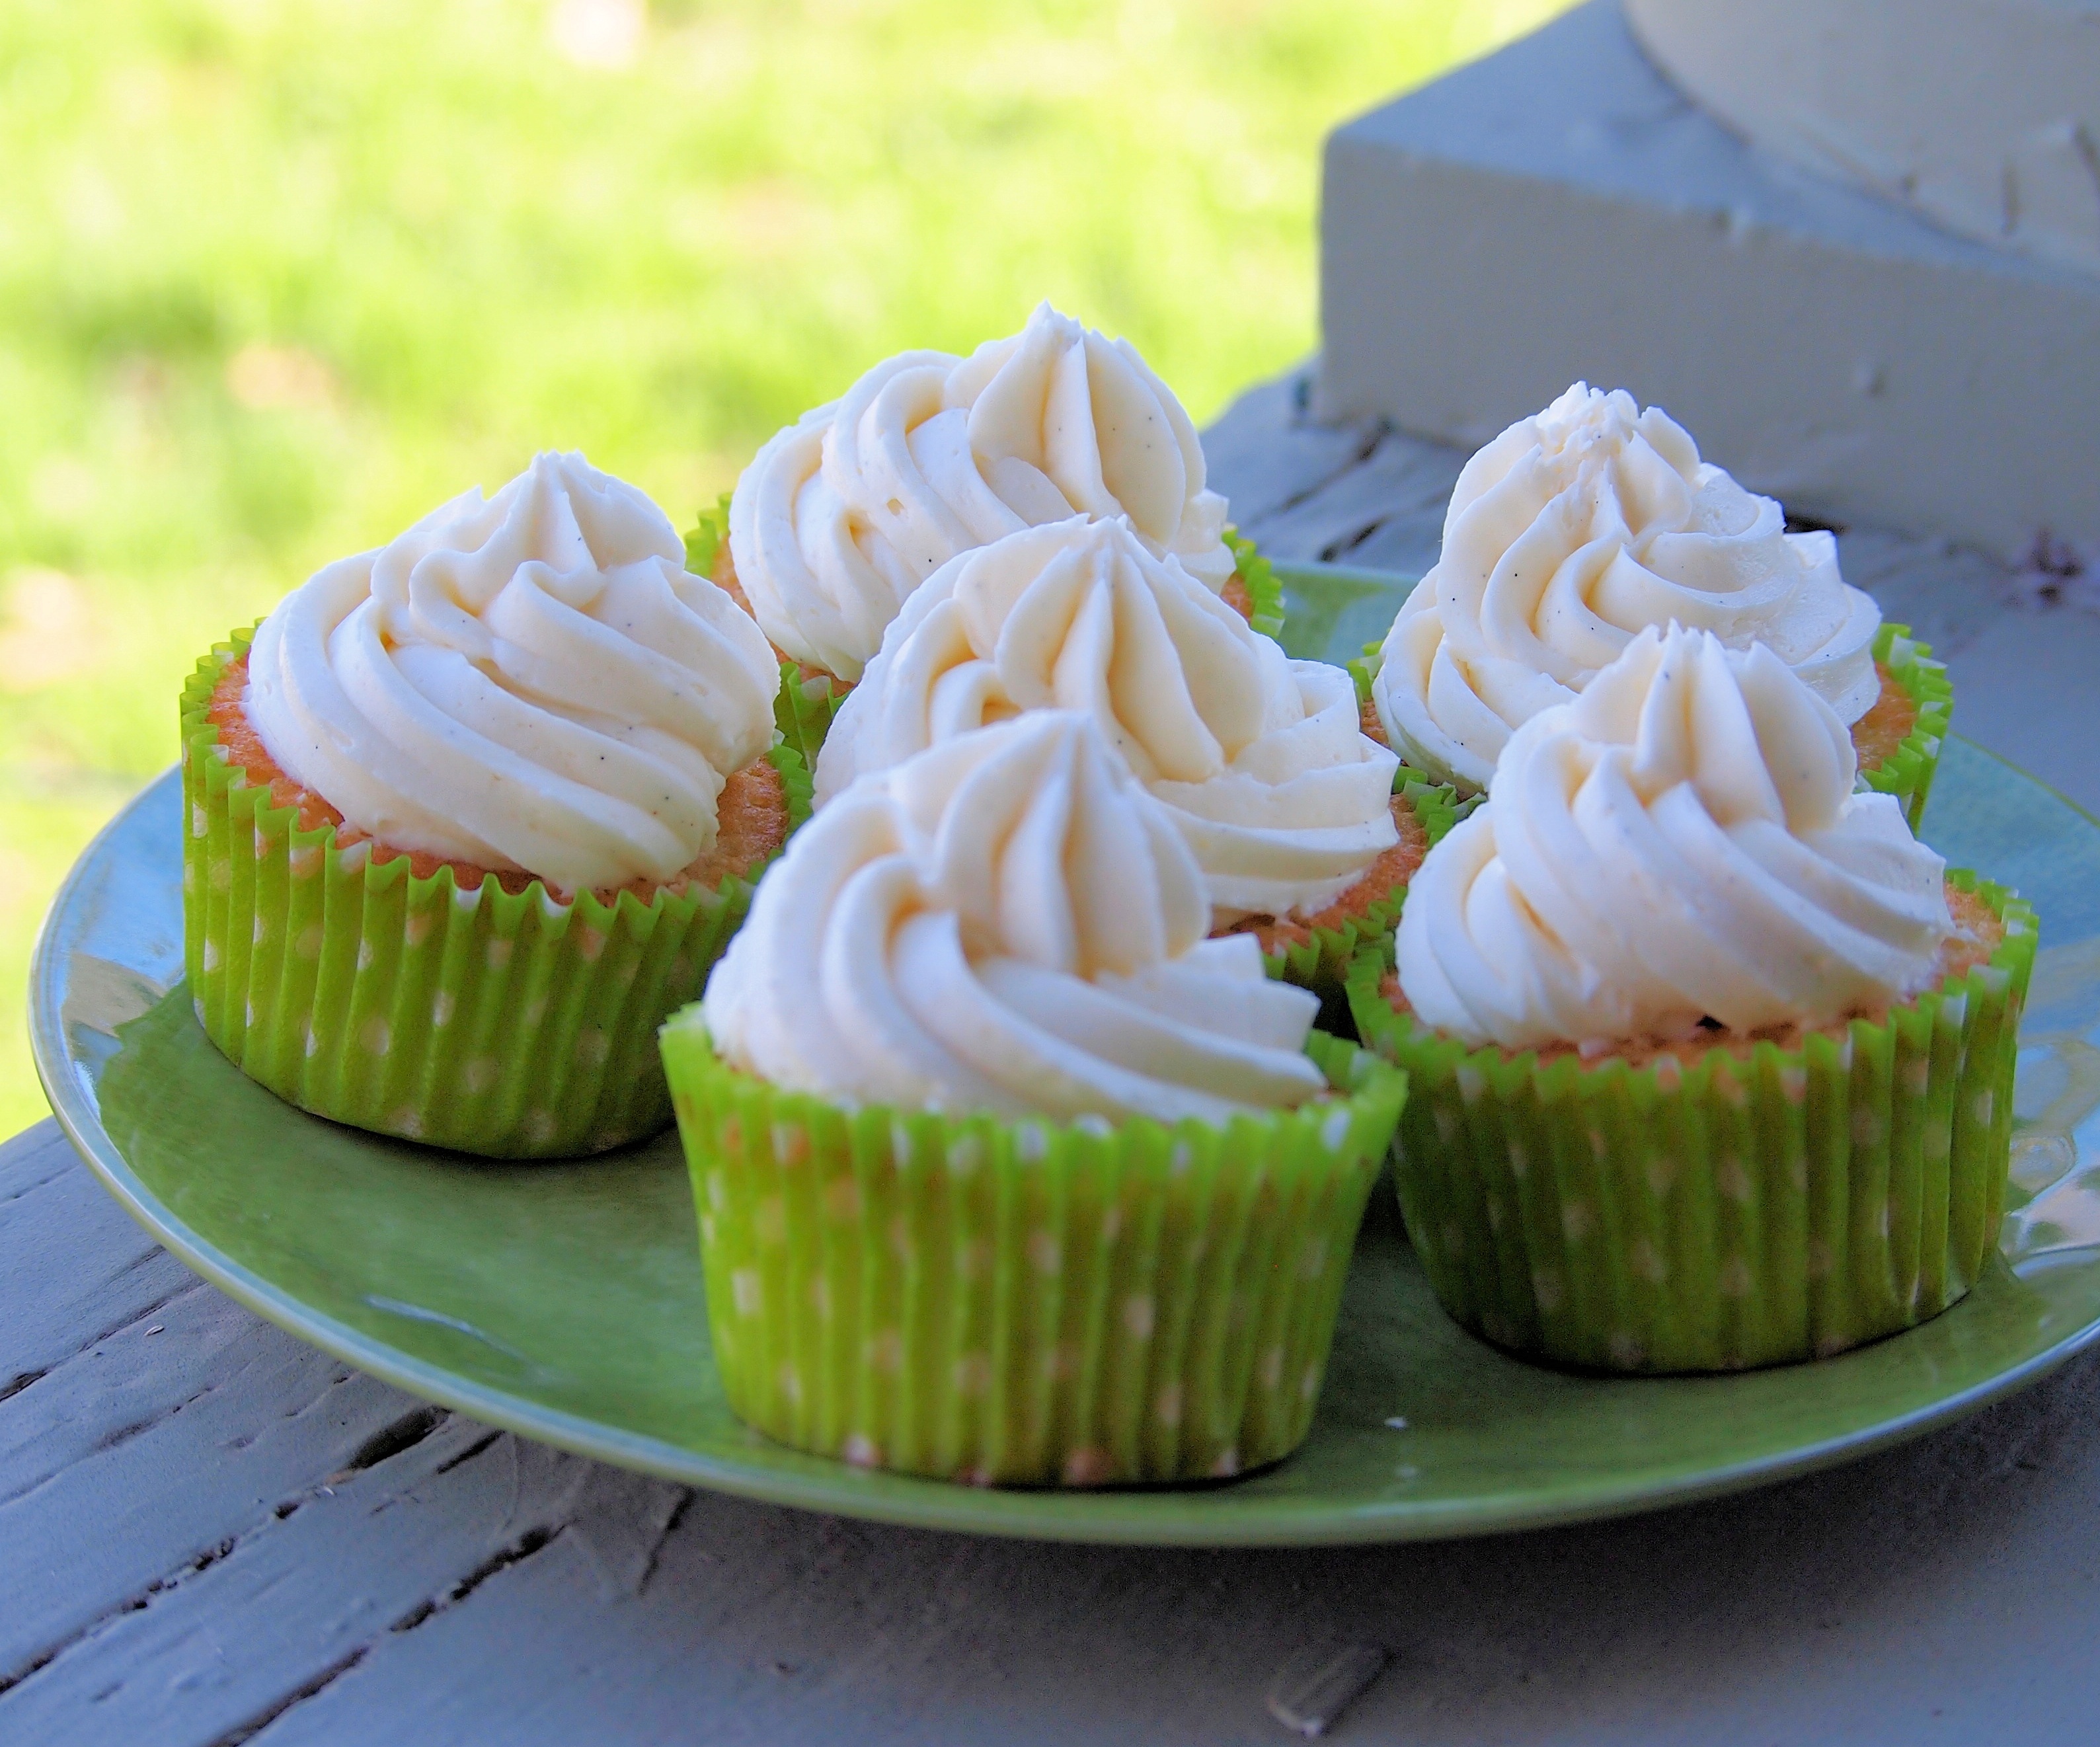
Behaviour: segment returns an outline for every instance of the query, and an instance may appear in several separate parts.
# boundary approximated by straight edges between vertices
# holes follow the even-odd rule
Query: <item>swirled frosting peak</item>
[[[800,832],[761,882],[749,917],[709,978],[700,1017],[724,1059],[770,1082],[850,1105],[1040,1116],[1224,1119],[1235,1112],[1303,1103],[1325,1084],[1301,1049],[1318,1004],[1309,995],[1266,978],[1251,936],[1211,939],[1202,876],[1174,827],[1083,713],[1043,711],[950,740],[856,783]]]
[[[1541,413],[1518,421],[1472,457],[1461,473],[1448,507],[1440,559],[1410,596],[1383,645],[1374,695],[1390,740],[1411,762],[1470,789],[1483,788],[1512,729],[1581,689],[1644,628],[1672,621],[1712,632],[1730,647],[1768,646],[1850,725],[1871,708],[1880,690],[1871,650],[1881,615],[1870,598],[1842,581],[1833,536],[1824,532],[1787,534],[1780,504],[1744,490],[1724,470],[1702,461],[1692,438],[1660,409],[1577,382]]]
[[[1767,647],[1729,651],[1711,634],[1673,627],[1644,631],[1576,699],[1534,715],[1503,748],[1487,804],[1432,850],[1411,885],[1396,947],[1401,987],[1423,1021],[1469,1041],[1511,1047],[1689,1037],[1705,1018],[1741,1032],[1794,1021],[1815,1026],[1914,995],[1935,979],[1939,946],[1952,930],[1939,856],[1913,839],[1892,796],[1852,792],[1855,755],[1839,717]]]
[[[713,845],[717,797],[727,775],[761,756],[771,743],[779,668],[757,628],[720,588],[683,571],[683,549],[668,519],[642,492],[591,467],[580,454],[544,454],[491,499],[475,488],[432,512],[383,548],[330,563],[284,600],[259,629],[250,651],[248,713],[267,750],[287,773],[330,801],[351,823],[387,845],[496,870],[524,870],[566,891],[671,879]]]
[[[833,724],[815,778],[820,808],[862,773],[885,769],[927,746],[1026,710],[1083,709],[1180,826],[1202,867],[1220,924],[1248,915],[1312,914],[1331,902],[1397,840],[1389,805],[1396,756],[1362,735],[1352,684],[1339,668],[1290,659],[1171,558],[1155,557],[1127,521],[1075,518],[1017,533],[953,559],[911,598]]]
[[[1206,488],[1205,460],[1193,425],[1176,398],[1126,341],[1111,341],[1043,304],[1018,335],[980,346],[968,360],[938,351],[907,351],[870,369],[838,402],[816,408],[767,443],[740,479],[731,503],[730,538],[737,575],[760,624],[783,653],[846,680],[857,680],[904,600],[951,558],[1026,527],[1083,515],[1126,518],[1153,552],[1174,554],[1215,592],[1229,580],[1234,562],[1222,540],[1226,500]]]

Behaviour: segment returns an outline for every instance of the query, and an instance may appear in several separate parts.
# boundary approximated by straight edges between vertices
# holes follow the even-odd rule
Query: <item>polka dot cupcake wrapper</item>
[[[1390,960],[1367,951],[1351,969],[1348,998],[1365,1046],[1406,1070],[1412,1090],[1393,1148],[1396,1180],[1410,1237],[1445,1310],[1467,1328],[1515,1352],[1604,1370],[1667,1372],[1733,1370],[1826,1356],[1924,1321],[1965,1295],[1992,1255],[2005,1205],[2018,1024],[2037,943],[2034,911],[2004,891],[1956,872],[2004,918],[2007,936],[1991,961],[1874,1022],[1857,1019],[1841,1038],[1813,1035],[1798,1049],[1760,1041],[1745,1057],[1714,1049],[1691,1068],[1666,1057],[1641,1067],[1469,1048],[1395,1012],[1379,991]]]
[[[1900,801],[1913,832],[1918,831],[1951,719],[1953,693],[1944,664],[1930,658],[1930,646],[1911,639],[1907,626],[1884,622],[1877,632],[1872,652],[1916,707],[1917,717],[1911,729],[1893,752],[1873,770],[1859,773],[1857,787],[1893,795]],[[1361,704],[1370,704],[1382,656],[1382,642],[1366,643],[1362,655],[1348,663]],[[1410,742],[1395,748],[1410,763],[1401,767],[1404,777],[1417,776],[1416,765],[1440,777],[1449,774],[1422,748]]]
[[[600,1150],[660,1132],[673,1114],[654,1034],[664,1017],[691,999],[749,907],[751,883],[730,879],[712,891],[559,902],[538,881],[514,894],[488,879],[476,890],[457,889],[450,868],[417,880],[404,857],[375,865],[363,844],[338,848],[333,827],[308,831],[222,757],[206,709],[222,667],[249,642],[245,632],[200,663],[183,696],[185,953],[198,1018],[215,1044],[249,1075],[294,1105],[337,1122],[467,1152],[505,1157],[566,1157]],[[788,791],[791,830],[808,817],[810,784],[800,758],[783,746],[771,755]]]
[[[1340,1096],[1295,1111],[1214,1125],[1015,1121],[844,1108],[734,1072],[721,1062],[695,1018],[667,1026],[662,1043],[695,1189],[714,1356],[730,1405],[750,1425],[783,1444],[860,1464],[982,1484],[1089,1485],[1224,1477],[1282,1458],[1305,1437],[1321,1385],[1352,1245],[1405,1092],[1405,1076],[1352,1046],[1316,1032],[1309,1050]]]

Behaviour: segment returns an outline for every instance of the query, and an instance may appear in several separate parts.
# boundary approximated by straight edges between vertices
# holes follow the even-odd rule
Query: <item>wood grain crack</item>
[[[491,1430],[480,1438],[439,1465],[433,1472],[438,1476],[444,1475],[481,1455],[490,1449],[503,1435],[501,1430]]]
[[[695,1498],[695,1489],[688,1487],[682,1490],[650,1547],[633,1590],[637,1598],[646,1592],[656,1572],[664,1548],[686,1515]]]
[[[41,1176],[0,1196],[0,1208],[4,1208],[63,1176],[77,1162],[68,1147],[55,1148],[53,1168],[46,1175]]]
[[[562,1535],[566,1524],[536,1526],[483,1561],[437,1597],[420,1605],[388,1629],[390,1635],[412,1631],[433,1617],[464,1602],[494,1576],[536,1555]],[[376,1639],[356,1646],[306,1680],[211,1740],[207,1747],[240,1747],[296,1708],[319,1696],[335,1682],[361,1665],[376,1647]],[[93,1625],[64,1643],[55,1647],[15,1678],[0,1682],[0,1694],[50,1662],[62,1651],[95,1630]],[[202,1555],[183,1574],[203,1569],[232,1551],[236,1542],[230,1540]],[[161,1581],[112,1613],[135,1611],[147,1605],[153,1595],[170,1586],[170,1581]]]
[[[395,1398],[392,1412],[365,1422],[329,1480],[262,1510],[259,1520],[183,1553],[179,1564],[117,1595],[48,1640],[10,1647],[15,1666],[0,1676],[0,1696],[38,1676],[35,1687],[11,1701],[7,1717],[46,1714],[64,1702],[46,1690],[80,1692],[111,1667],[122,1671],[114,1689],[124,1689],[143,1652],[148,1663],[185,1641],[183,1620],[210,1604],[201,1598],[240,1595],[258,1599],[282,1579],[270,1562],[300,1558],[286,1549],[339,1542],[350,1520],[370,1522],[461,1463],[457,1445],[470,1444],[469,1454],[518,1449],[514,1441],[430,1405]],[[219,1711],[194,1739],[245,1740],[352,1665],[337,1650],[365,1655],[388,1640],[383,1621],[423,1594],[430,1597],[395,1625],[406,1630],[468,1599],[497,1573],[529,1559],[566,1532],[592,1503],[589,1465],[531,1449],[523,1453],[539,1498],[526,1502],[522,1533],[514,1522],[499,1546],[478,1533],[457,1565],[430,1571],[421,1585],[395,1587],[392,1604],[346,1645],[338,1641],[326,1668],[285,1668],[281,1678],[303,1686],[250,1690]],[[288,1542],[290,1519],[320,1497],[342,1499],[335,1527]],[[475,1477],[469,1472],[448,1489],[492,1498],[517,1489],[516,1474]],[[210,1571],[196,1603],[188,1599],[191,1581]],[[207,1699],[181,1701],[181,1709],[214,1710]],[[179,1593],[184,1597],[165,1616],[161,1608]],[[128,1440],[139,1429],[127,1426],[119,1436]],[[0,1740],[14,1739],[0,1722]]]
[[[110,1431],[101,1436],[90,1447],[90,1454],[98,1454],[116,1449],[179,1414],[214,1392],[220,1385],[216,1381],[135,1423]]]
[[[1381,420],[1366,426],[1357,445],[1345,461],[1338,464],[1329,472],[1265,507],[1252,527],[1244,532],[1258,539],[1260,524],[1284,515],[1312,501],[1369,460],[1390,433],[1390,426]]]
[[[0,1385],[0,1402],[4,1402],[32,1385],[48,1374],[48,1366],[16,1374],[7,1384]]]
[[[483,1561],[441,1595],[419,1604],[387,1628],[390,1634],[403,1634],[417,1630],[433,1617],[463,1602],[490,1578],[540,1552],[565,1530],[567,1524],[540,1526],[528,1530],[514,1541]]]
[[[156,1316],[179,1300],[209,1289],[202,1280],[192,1278],[152,1303],[135,1310],[128,1310],[121,1319],[105,1327],[82,1343],[72,1357],[76,1358],[130,1329]],[[149,1260],[162,1253],[156,1249],[140,1260]],[[127,1268],[115,1278],[130,1269]]]
[[[0,1696],[42,1670],[65,1652],[89,1638],[111,1621],[148,1608],[157,1595],[178,1586],[185,1577],[205,1571],[234,1551],[239,1537],[228,1537],[192,1558],[177,1571],[157,1578],[136,1592],[39,1653],[13,1673],[0,1676]]]
[[[1392,518],[1388,516],[1380,516],[1372,519],[1352,532],[1324,545],[1318,554],[1322,562],[1340,562],[1346,555],[1365,544]]]
[[[240,1747],[291,1710],[317,1696],[336,1680],[357,1666],[369,1652],[369,1644],[352,1651],[254,1716],[217,1737],[208,1747]]]
[[[447,1409],[424,1405],[376,1432],[354,1451],[343,1469],[330,1477],[330,1484],[368,1469],[415,1447],[446,1423],[450,1416]]]
[[[87,1456],[101,1456],[150,1432],[215,1392],[219,1386],[215,1381],[186,1397],[145,1417],[103,1433],[86,1450]],[[64,1477],[76,1463],[70,1461],[8,1493],[0,1493],[0,1507],[13,1507]]]
[[[0,1695],[3,1695],[45,1667],[64,1650],[86,1636],[87,1632],[84,1630],[55,1645],[12,1673],[0,1676]]]

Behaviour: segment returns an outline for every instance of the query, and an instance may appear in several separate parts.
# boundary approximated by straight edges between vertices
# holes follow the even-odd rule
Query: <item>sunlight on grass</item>
[[[18,1017],[33,930],[66,867],[115,805],[174,756],[174,695],[197,655],[333,555],[374,545],[469,483],[500,484],[540,448],[576,448],[652,492],[677,520],[726,487],[758,442],[884,355],[912,345],[960,350],[1014,330],[1041,298],[1136,343],[1202,421],[1315,345],[1315,214],[1319,139],[1334,122],[1558,11],[1555,0],[556,0],[536,6],[488,0],[101,0],[90,31],[64,0],[11,0],[0,20],[0,1138],[42,1114]]]

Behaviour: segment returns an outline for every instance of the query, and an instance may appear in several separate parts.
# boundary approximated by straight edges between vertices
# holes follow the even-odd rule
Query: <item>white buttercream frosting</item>
[[[1642,410],[1625,390],[1606,393],[1577,382],[1540,414],[1517,421],[1469,460],[1448,505],[1440,558],[1409,597],[1383,644],[1373,695],[1389,738],[1409,762],[1469,789],[1482,788],[1515,726],[1580,690],[1643,629],[1670,622],[1711,631],[1732,648],[1768,646],[1850,725],[1872,708],[1880,690],[1871,650],[1881,616],[1871,598],[1842,581],[1833,536],[1824,532],[1787,534],[1780,505],[1744,490],[1725,470],[1701,461],[1692,438],[1657,408]]]
[[[730,540],[737,576],[760,624],[783,653],[846,680],[857,680],[906,598],[952,557],[1024,527],[1071,518],[1125,516],[1154,552],[1174,554],[1214,591],[1229,580],[1234,562],[1222,539],[1227,502],[1207,487],[1205,461],[1193,426],[1178,400],[1127,341],[1110,340],[1043,304],[1017,336],[983,345],[967,359],[929,350],[902,354],[871,368],[837,402],[816,408],[765,444],[740,479],[730,507]]]
[[[476,488],[435,510],[384,547],[329,564],[282,602],[258,631],[250,654],[247,708],[253,726],[280,767],[335,806],[348,823],[387,845],[497,870],[524,870],[566,891],[671,879],[713,845],[723,781],[768,750],[779,669],[759,630],[721,589],[683,571],[683,548],[668,518],[640,491],[592,468],[580,454],[544,454],[489,500]]]
[[[1853,792],[1854,754],[1844,723],[1767,648],[1731,652],[1709,633],[1646,630],[1575,699],[1535,715],[1509,739],[1485,804],[1432,850],[1411,884],[1397,938],[1401,990],[1422,1021],[1468,1041],[1514,1047],[1692,1036],[1705,1017],[1742,1032],[1793,1021],[1815,1026],[1915,995],[1937,979],[1939,947],[1952,930],[1940,857],[1914,840],[1893,796]]]
[[[1030,709],[1083,709],[1173,818],[1201,864],[1220,924],[1250,915],[1311,915],[1330,902],[1398,840],[1389,805],[1396,756],[1363,735],[1353,684],[1339,668],[1291,659],[1172,558],[1155,557],[1127,521],[1076,518],[1016,533],[949,561],[907,604],[831,728],[815,773],[819,808],[865,772],[883,770],[934,743]]]
[[[840,1103],[966,1113],[1223,1120],[1237,1112],[1300,1104],[1321,1092],[1325,1080],[1301,1050],[1318,1005],[1310,995],[1266,978],[1251,936],[1206,939],[1209,916],[1200,873],[1178,833],[1083,714],[1043,711],[951,740],[857,783],[798,833],[761,884],[748,919],[710,977],[700,1014],[717,1049],[734,1067]]]

